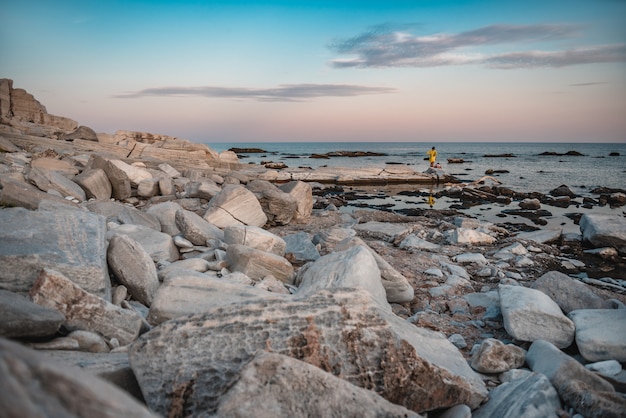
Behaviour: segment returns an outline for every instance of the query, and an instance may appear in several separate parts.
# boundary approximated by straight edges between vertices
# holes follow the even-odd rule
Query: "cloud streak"
[[[486,47],[503,46],[509,48],[524,45],[573,39],[580,37],[584,26],[569,24],[538,24],[536,25],[493,25],[455,34],[442,33],[425,36],[417,36],[406,32],[394,31],[384,26],[379,26],[361,35],[333,43],[330,48],[340,54],[350,57],[331,60],[331,65],[336,68],[428,67],[458,65],[477,64],[500,69],[548,67],[560,67],[583,64],[615,62],[626,62],[626,44],[600,45],[553,51],[529,50],[488,54],[480,51]]]
[[[395,93],[396,89],[388,87],[364,86],[340,84],[308,84],[286,84],[271,88],[218,87],[214,86],[178,87],[173,86],[149,88],[138,91],[115,95],[114,98],[136,98],[152,96],[171,97],[186,97],[195,96],[211,98],[225,98],[264,101],[302,101],[322,97],[348,97],[365,95]]]

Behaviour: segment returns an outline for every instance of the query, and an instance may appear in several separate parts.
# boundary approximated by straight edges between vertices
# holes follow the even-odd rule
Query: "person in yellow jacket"
[[[429,157],[430,167],[434,167],[437,156],[437,152],[434,146],[433,145],[432,149],[427,152],[427,153]]]

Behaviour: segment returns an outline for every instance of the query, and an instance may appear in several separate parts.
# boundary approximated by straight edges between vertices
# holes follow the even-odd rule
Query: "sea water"
[[[368,167],[384,168],[387,164],[405,164],[417,171],[425,171],[429,165],[426,152],[434,145],[438,152],[437,161],[441,163],[445,171],[462,181],[471,182],[484,176],[487,170],[506,171],[492,174],[504,186],[519,192],[539,192],[544,194],[561,185],[567,185],[573,192],[582,196],[599,197],[590,193],[595,187],[607,187],[615,189],[626,189],[626,143],[430,143],[335,142],[331,143],[208,143],[209,147],[219,152],[233,148],[258,148],[266,152],[240,155],[240,162],[259,163],[263,161],[282,162],[290,167],[314,167],[327,166],[361,168]],[[427,197],[437,193],[438,187],[429,185],[412,185],[415,191],[421,192],[417,196],[393,195],[384,187],[372,196],[371,189],[366,199],[352,201],[340,210],[350,212],[360,207],[381,208],[393,211],[405,209],[429,208]],[[544,206],[551,214],[543,218],[548,223],[543,227],[574,233],[580,232],[579,227],[568,214],[575,213],[582,214],[591,213],[623,216],[623,207],[597,206],[590,208],[577,204],[566,208]],[[488,222],[522,224],[536,226],[532,221],[521,216],[505,215],[504,210],[519,207],[514,202],[510,205],[496,203],[460,208],[468,215]],[[335,151],[366,151],[385,154],[384,156],[350,157],[334,157],[323,159],[309,158],[314,154],[324,154]],[[460,200],[441,196],[435,200],[433,209],[458,208]],[[584,155],[542,156],[544,152],[564,154],[574,151]],[[463,158],[463,164],[448,164],[448,158]],[[486,155],[499,155],[511,153],[512,157],[486,157]],[[486,181],[489,186],[495,183]]]
[[[427,152],[434,145],[438,152],[437,162],[441,163],[445,171],[462,181],[471,181],[479,179],[489,170],[496,171],[492,175],[505,186],[519,192],[535,192],[546,193],[561,185],[567,185],[573,192],[585,196],[595,187],[626,189],[626,143],[424,143],[390,142],[272,142],[268,143],[207,143],[209,147],[219,152],[233,148],[258,148],[267,152],[260,153],[240,154],[241,163],[282,162],[290,167],[311,167],[330,166],[356,168],[376,167],[383,168],[389,164],[406,164],[418,172],[428,169]],[[309,158],[314,154],[324,154],[335,151],[362,151],[386,154],[382,156],[350,157],[332,157],[328,159]],[[550,153],[565,154],[570,151],[576,151],[583,156],[563,155],[539,155],[546,152]],[[448,159],[464,159],[463,164],[449,164]],[[512,157],[485,157],[489,155],[500,155],[511,153]]]

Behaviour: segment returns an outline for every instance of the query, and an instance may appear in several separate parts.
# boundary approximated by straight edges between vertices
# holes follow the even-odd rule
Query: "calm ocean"
[[[428,162],[424,160],[427,150],[435,146],[438,152],[438,161],[448,173],[464,181],[473,181],[483,176],[488,169],[509,171],[506,173],[498,173],[493,175],[507,187],[520,192],[538,192],[545,193],[565,183],[577,194],[585,195],[597,186],[626,189],[626,143],[460,143],[354,142],[277,143],[207,143],[209,147],[219,152],[233,148],[260,148],[267,152],[258,154],[247,154],[241,157],[241,163],[267,161],[282,162],[291,167],[307,167],[316,168],[322,166],[353,167],[376,167],[381,168],[390,163],[408,164],[418,171],[427,170]],[[379,157],[333,157],[329,159],[310,159],[310,154],[323,154],[334,151],[368,151],[387,154]],[[564,154],[569,151],[577,151],[584,156],[539,156],[545,152]],[[463,158],[464,164],[448,164],[447,158]],[[512,154],[513,157],[488,158],[483,156],[491,154]],[[619,153],[619,156],[608,156],[612,153]]]

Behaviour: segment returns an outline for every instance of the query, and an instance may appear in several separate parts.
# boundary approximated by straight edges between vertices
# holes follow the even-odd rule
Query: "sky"
[[[532,142],[626,142],[626,0],[401,0],[231,1],[89,0],[74,1],[25,0],[4,2],[0,11],[0,78],[12,78],[14,88],[23,88],[36,97],[51,114],[68,117],[99,132],[112,133],[120,129],[156,133],[204,143],[297,141]]]

